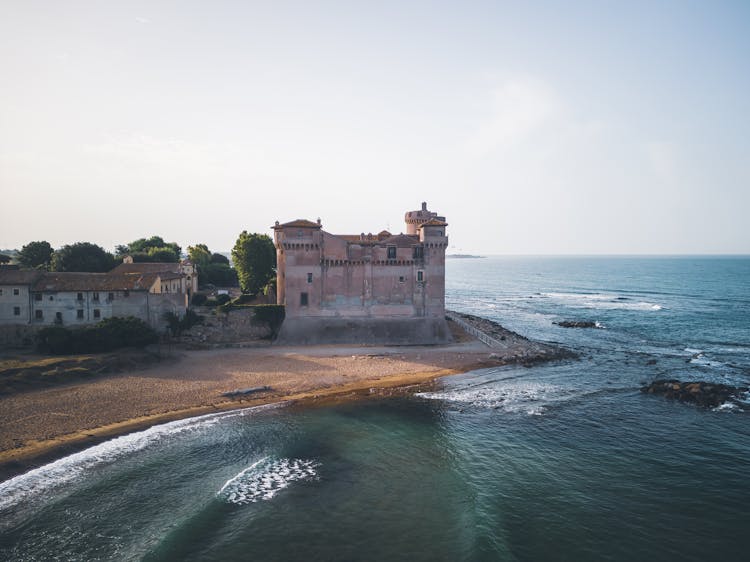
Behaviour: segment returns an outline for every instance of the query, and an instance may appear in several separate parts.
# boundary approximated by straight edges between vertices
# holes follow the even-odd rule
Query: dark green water
[[[750,418],[742,405],[709,411],[640,394],[640,382],[661,377],[713,380],[738,384],[750,380],[750,260],[585,260],[581,262],[518,260],[467,260],[450,265],[448,291],[453,307],[495,318],[526,334],[561,342],[582,354],[580,360],[538,366],[488,369],[446,379],[437,391],[413,397],[380,399],[320,409],[265,408],[176,422],[111,441],[0,485],[0,559],[18,560],[747,560],[746,532],[750,525]],[[603,330],[566,330],[552,325],[554,319],[599,320]]]

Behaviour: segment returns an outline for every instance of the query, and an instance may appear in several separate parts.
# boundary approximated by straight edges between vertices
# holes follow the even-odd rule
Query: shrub
[[[231,297],[227,294],[220,294],[216,296],[215,301],[216,299],[217,304],[222,305],[230,301]]]
[[[205,304],[208,299],[207,295],[206,295],[202,293],[198,293],[193,295],[192,300],[192,304],[196,306],[200,306],[204,304]]]
[[[172,336],[180,336],[183,331],[188,331],[195,325],[203,323],[203,317],[202,317],[192,310],[188,310],[182,317],[173,312],[165,312],[163,316],[164,320],[167,322],[168,328]]]
[[[249,304],[256,300],[256,295],[246,294],[242,294],[231,301],[232,303],[238,305]]]
[[[121,318],[114,317],[103,320],[95,325],[73,330],[57,326],[43,328],[36,335],[36,345],[39,352],[54,354],[89,353],[105,352],[124,347],[142,347],[158,341],[158,335],[148,324],[139,319],[132,317]]]
[[[278,331],[282,324],[285,317],[285,308],[283,305],[273,304],[268,305],[258,305],[254,307],[254,316],[256,320],[268,323],[274,337],[278,334]]]

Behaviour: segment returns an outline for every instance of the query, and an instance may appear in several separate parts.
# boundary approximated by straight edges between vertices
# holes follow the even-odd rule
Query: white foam
[[[560,398],[561,389],[555,386],[533,383],[529,384],[506,386],[488,386],[479,388],[461,389],[438,392],[431,392],[419,393],[416,395],[426,399],[465,404],[480,408],[497,409],[507,412],[520,412],[532,415],[542,415],[550,402]]]
[[[656,303],[641,301],[622,300],[618,295],[602,293],[576,293],[548,292],[540,294],[544,297],[552,299],[564,304],[579,308],[602,309],[639,310],[645,310],[658,311],[663,309],[662,305]]]
[[[254,463],[226,482],[216,494],[227,502],[240,505],[271,499],[281,490],[289,486],[292,482],[317,477],[316,469],[320,464],[310,460],[286,459],[270,460],[268,456]]]
[[[118,437],[73,454],[0,483],[0,512],[47,491],[75,480],[94,467],[110,463],[122,457],[141,450],[165,438],[210,427],[226,419],[245,415],[250,412],[277,406],[269,405],[222,413],[214,413],[157,425],[145,430]]]

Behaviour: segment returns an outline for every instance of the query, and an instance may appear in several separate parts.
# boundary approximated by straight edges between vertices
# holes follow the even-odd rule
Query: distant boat
[[[485,258],[486,256],[473,255],[467,254],[447,254],[446,257],[448,259],[462,259],[481,258]]]

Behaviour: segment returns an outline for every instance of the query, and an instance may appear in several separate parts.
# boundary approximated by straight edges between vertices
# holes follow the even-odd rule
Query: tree
[[[270,237],[264,234],[254,233],[250,234],[244,231],[240,234],[232,252],[232,257],[238,276],[240,286],[245,293],[256,294],[275,276],[276,258],[276,251]]]
[[[211,260],[211,253],[206,244],[197,244],[194,246],[188,246],[188,259],[199,268],[208,264]]]
[[[54,253],[52,260],[52,268],[55,271],[68,272],[106,272],[112,269],[115,264],[115,259],[113,255],[97,245],[85,242],[81,242],[70,245],[65,245]]]
[[[188,248],[188,258],[197,268],[201,285],[211,285],[227,287],[230,286],[237,286],[237,273],[230,265],[227,257],[217,253],[211,253],[206,244],[197,244]]]
[[[9,262],[13,259],[11,257],[5,254],[0,254],[0,264],[4,264],[11,263]]]
[[[25,268],[33,269],[37,268],[42,269],[48,269],[51,263],[54,250],[50,244],[46,241],[35,241],[23,246],[18,255],[18,261],[21,266]]]
[[[174,242],[165,242],[163,238],[159,236],[152,236],[152,237],[138,239],[126,245],[117,245],[116,250],[118,256],[130,255],[135,262],[179,262],[182,250],[180,246]]]

